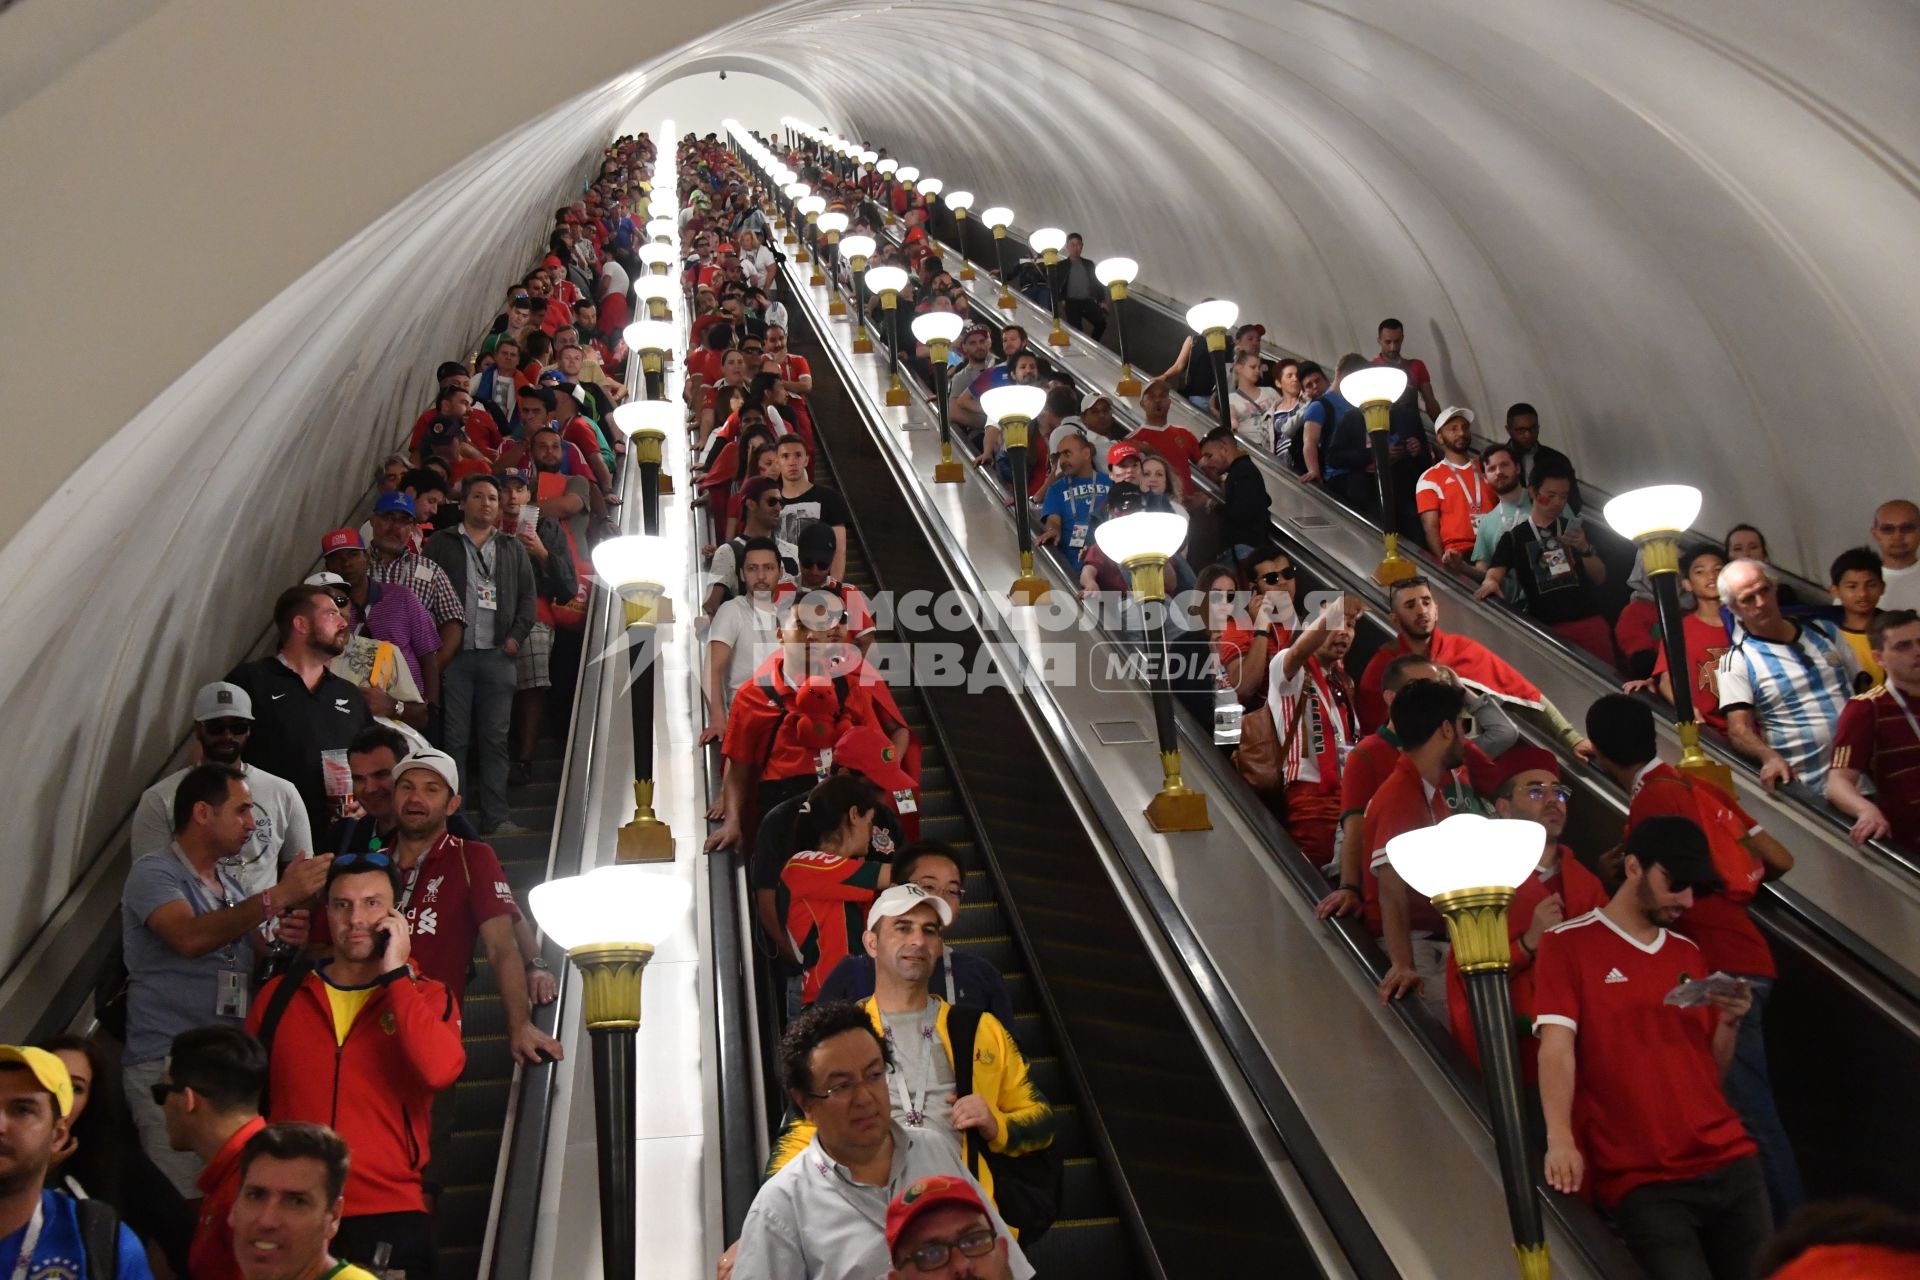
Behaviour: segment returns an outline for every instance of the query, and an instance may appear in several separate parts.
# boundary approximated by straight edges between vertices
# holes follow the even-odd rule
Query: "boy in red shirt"
[[[1705,834],[1687,819],[1663,816],[1643,821],[1628,838],[1622,863],[1626,879],[1608,904],[1545,934],[1536,965],[1536,1015],[1541,1093],[1547,1129],[1545,1176],[1554,1189],[1573,1195],[1591,1189],[1649,1275],[1733,1280],[1750,1276],[1754,1258],[1771,1228],[1766,1189],[1755,1147],[1721,1089],[1752,994],[1743,982],[1707,993],[1704,1002],[1682,1007],[1668,1002],[1669,994],[1712,969],[1698,947],[1669,928],[1694,904],[1697,893],[1716,893],[1721,886]]]

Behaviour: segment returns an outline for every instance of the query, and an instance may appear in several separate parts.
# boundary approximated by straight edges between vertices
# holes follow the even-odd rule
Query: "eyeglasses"
[[[946,1265],[954,1248],[966,1257],[981,1257],[993,1250],[997,1237],[995,1230],[989,1225],[977,1229],[951,1242],[930,1242],[915,1249],[905,1256],[911,1262],[915,1270],[922,1272],[933,1272]]]
[[[870,1070],[857,1079],[832,1086],[821,1092],[807,1091],[807,1096],[819,1101],[846,1101],[855,1089],[883,1090],[889,1069],[883,1064]]]
[[[1555,799],[1564,804],[1570,800],[1572,793],[1570,788],[1564,785],[1553,785],[1537,784],[1527,787],[1524,793],[1528,799],[1536,803],[1542,802],[1549,798]]]
[[[184,1084],[169,1082],[157,1082],[149,1086],[150,1095],[156,1107],[164,1108],[166,1100],[173,1093],[183,1091],[191,1087]]]
[[[392,865],[392,858],[384,852],[368,851],[337,856],[331,869],[336,872],[343,868],[354,869],[369,867],[377,869],[389,869]]]
[[[945,898],[951,902],[957,903],[964,899],[964,889],[948,890],[943,887],[938,880],[932,877],[925,877],[912,882],[931,894]]]
[[[1290,567],[1279,570],[1260,574],[1260,581],[1268,585],[1277,585],[1283,581],[1292,581],[1295,576],[1295,570]]]
[[[775,507],[781,507],[785,505],[785,500],[783,496],[776,494],[770,494],[762,498],[761,503],[764,506]]]
[[[233,719],[204,720],[200,723],[204,731],[211,736],[241,737],[250,734],[253,722],[247,720]]]

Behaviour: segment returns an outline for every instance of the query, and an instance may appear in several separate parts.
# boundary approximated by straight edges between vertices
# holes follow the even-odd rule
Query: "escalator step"
[[[1090,1219],[1059,1221],[1037,1242],[1024,1248],[1029,1261],[1040,1276],[1112,1280],[1137,1274],[1130,1234],[1117,1216]]]
[[[1063,1190],[1060,1202],[1060,1216],[1067,1219],[1104,1216],[1111,1212],[1111,1194],[1104,1172],[1094,1158],[1088,1156],[1063,1159]]]
[[[505,1115],[510,1083],[507,1079],[463,1081],[455,1085],[455,1129],[478,1129],[500,1124]]]
[[[508,1040],[504,1034],[479,1036],[468,1034],[462,1037],[467,1056],[463,1079],[476,1081],[498,1079],[504,1080],[511,1076],[514,1065]]]
[[[479,1242],[484,1235],[492,1196],[491,1178],[493,1167],[490,1163],[487,1168],[487,1180],[476,1184],[448,1185],[439,1198],[435,1208],[436,1233],[442,1240]]]
[[[505,1035],[506,1027],[503,1002],[497,993],[478,994],[470,987],[462,1006],[462,1029],[464,1037],[483,1037]]]
[[[1000,936],[1009,933],[1008,921],[996,900],[963,901],[954,921],[944,932],[946,936],[963,943],[971,938]]]
[[[450,1185],[490,1183],[497,1164],[504,1130],[497,1126],[489,1129],[463,1131],[455,1130],[451,1135],[451,1142],[442,1150],[434,1151],[435,1166],[444,1172],[446,1182]]]

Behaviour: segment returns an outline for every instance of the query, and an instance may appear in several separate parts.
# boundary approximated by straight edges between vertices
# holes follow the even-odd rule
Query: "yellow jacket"
[[[1027,1062],[1003,1025],[990,1013],[981,1012],[974,1040],[972,1078],[973,1092],[981,1096],[1000,1127],[1000,1136],[986,1148],[996,1154],[1016,1156],[1045,1148],[1054,1140],[1055,1120],[1050,1103],[1032,1082]],[[772,1147],[766,1174],[771,1176],[808,1146],[816,1127],[803,1116],[792,1114]],[[978,1164],[976,1177],[990,1197],[993,1193],[993,1179],[986,1160],[974,1160],[978,1134],[970,1129],[961,1136],[969,1164]],[[934,995],[929,998],[937,1008],[936,1032],[952,1064],[953,1046],[949,1025],[950,1006]],[[874,996],[862,1002],[877,1033],[884,1036],[885,1028]]]

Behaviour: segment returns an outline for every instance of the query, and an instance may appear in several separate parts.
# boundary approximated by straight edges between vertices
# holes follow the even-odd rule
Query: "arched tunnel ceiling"
[[[258,633],[273,594],[311,564],[310,538],[353,506],[366,467],[396,439],[433,366],[486,319],[508,268],[626,108],[671,76],[731,66],[786,80],[825,106],[830,123],[1022,213],[1086,231],[1093,251],[1139,257],[1144,283],[1186,298],[1234,296],[1280,346],[1325,357],[1369,346],[1376,320],[1398,314],[1448,399],[1496,414],[1515,398],[1540,404],[1549,436],[1605,484],[1688,477],[1709,492],[1708,523],[1757,518],[1783,558],[1810,567],[1863,536],[1870,501],[1913,484],[1920,420],[1905,352],[1920,319],[1915,10],[1898,0],[1801,5],[1574,0],[1329,0],[1323,3],[1075,2],[700,4],[549,0],[541,25],[577,38],[541,44],[512,0],[262,6],[242,0],[18,0],[0,13],[1,66],[32,68],[0,95],[9,200],[0,203],[0,322],[14,459],[0,478],[0,716],[19,730],[0,753],[15,790],[11,905],[0,919],[0,958],[14,955],[168,756],[193,686],[222,672]]]

